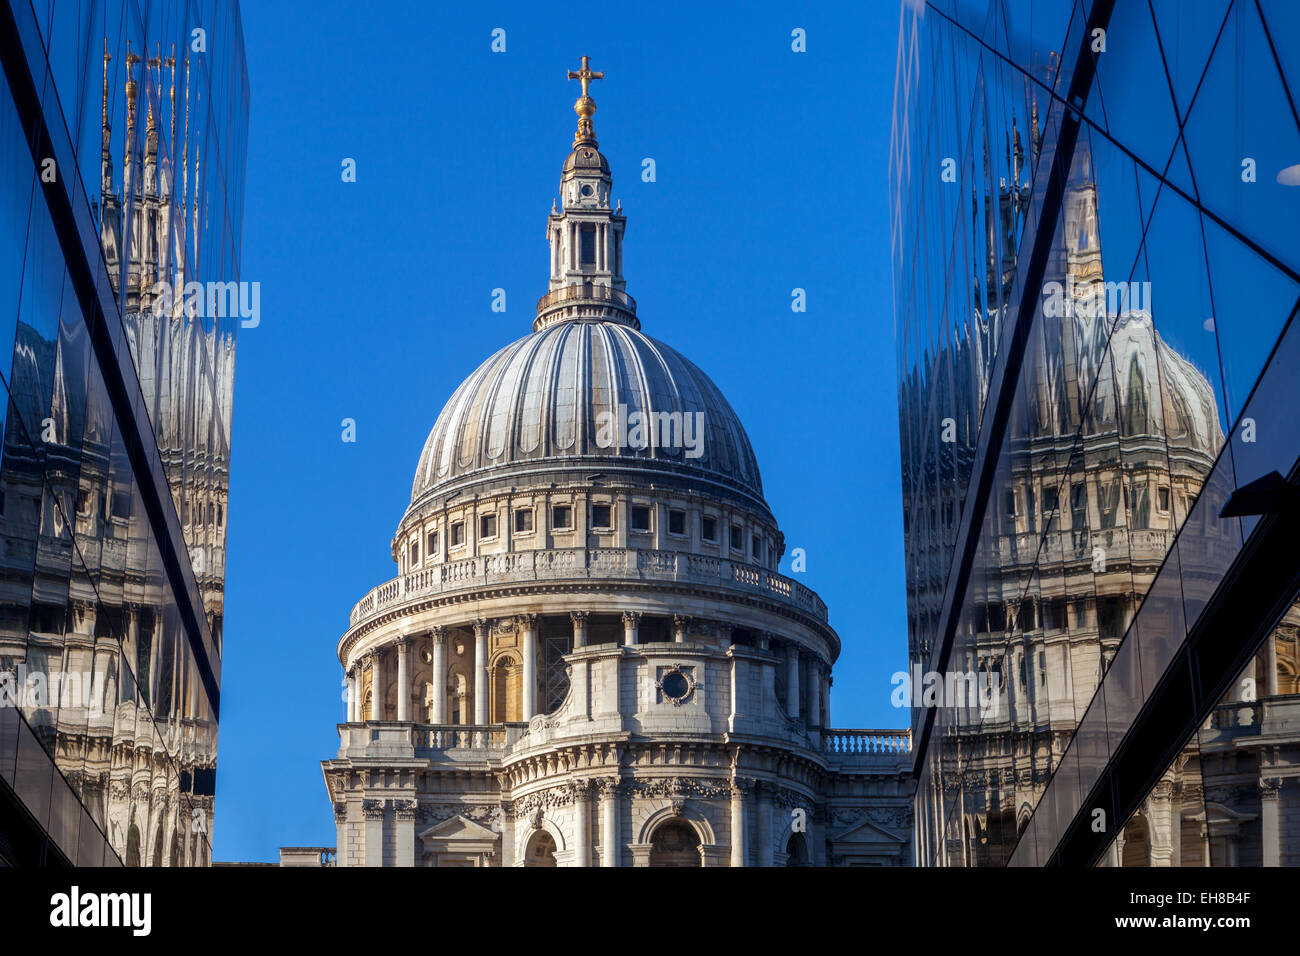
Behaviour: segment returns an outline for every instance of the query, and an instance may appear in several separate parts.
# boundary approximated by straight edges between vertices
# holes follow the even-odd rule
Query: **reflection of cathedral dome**
[[[699,368],[671,348],[624,324],[600,321],[564,321],[513,342],[493,355],[461,384],[442,411],[425,444],[412,489],[412,502],[463,479],[483,479],[485,469],[536,472],[578,466],[677,474],[761,499],[762,489],[757,462],[742,424],[718,388]],[[628,415],[668,412],[681,426],[689,447],[610,448],[606,427],[614,435],[621,405]]]
[[[1165,434],[1173,444],[1204,452],[1213,458],[1223,441],[1213,389],[1204,374],[1175,350],[1155,331],[1150,314],[1142,310],[1123,313],[1116,321],[1110,336],[1110,347],[1116,385],[1119,392],[1122,431],[1126,434]],[[1105,418],[1114,420],[1115,408],[1106,407]]]

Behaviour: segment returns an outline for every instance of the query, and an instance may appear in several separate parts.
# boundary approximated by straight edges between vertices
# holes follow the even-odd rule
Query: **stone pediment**
[[[831,837],[832,841],[837,844],[853,844],[864,847],[887,847],[892,850],[901,847],[907,840],[866,819]]]
[[[495,843],[499,835],[494,831],[458,814],[431,826],[421,832],[418,838],[427,843],[438,841],[449,843],[484,842]]]

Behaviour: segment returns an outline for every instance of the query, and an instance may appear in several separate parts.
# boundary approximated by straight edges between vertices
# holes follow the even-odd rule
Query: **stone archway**
[[[673,818],[658,826],[652,835],[649,859],[649,867],[698,867],[702,865],[700,837],[693,826],[682,818]]]
[[[786,843],[785,851],[787,855],[787,866],[794,867],[809,866],[808,845],[804,833],[800,832],[793,832]]]
[[[529,839],[525,849],[524,867],[552,868],[557,867],[556,848],[556,842],[550,832],[544,829],[538,829]]]
[[[1121,854],[1121,867],[1145,867],[1149,865],[1149,832],[1146,822],[1141,813],[1137,813],[1122,830],[1124,839]]]

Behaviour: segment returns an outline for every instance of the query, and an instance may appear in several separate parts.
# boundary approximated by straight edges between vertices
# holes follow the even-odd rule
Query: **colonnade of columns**
[[[803,717],[809,726],[829,725],[828,700],[829,670],[817,656],[804,652],[796,642],[785,641],[786,712],[791,719]],[[347,721],[384,720],[385,648],[376,648],[347,672]],[[530,613],[518,616],[521,634],[522,670],[521,718],[526,722],[538,713],[538,615]],[[480,619],[473,624],[473,724],[485,725],[491,722],[488,711],[489,655],[490,620]],[[435,624],[429,631],[431,641],[432,711],[438,724],[448,719],[447,682],[435,675],[447,675],[447,627]],[[412,638],[405,634],[395,642],[397,665],[396,721],[411,721],[410,705],[412,674],[409,654]],[[574,650],[588,646],[589,611],[570,611]],[[624,646],[638,646],[642,612],[631,611],[621,614]],[[671,617],[673,643],[685,643],[691,619],[684,614]],[[365,666],[370,667],[372,692],[368,713],[363,714],[362,677]],[[778,635],[762,631],[758,646],[770,650]],[[731,629],[725,624],[724,635]]]

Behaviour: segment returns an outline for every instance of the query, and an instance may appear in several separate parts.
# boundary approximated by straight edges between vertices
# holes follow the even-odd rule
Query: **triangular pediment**
[[[831,838],[837,844],[851,843],[860,845],[898,847],[905,843],[906,839],[895,834],[865,819]]]
[[[473,821],[462,815],[458,814],[447,819],[434,824],[419,834],[420,839],[426,841],[436,840],[451,841],[495,841],[498,836],[496,832]]]

